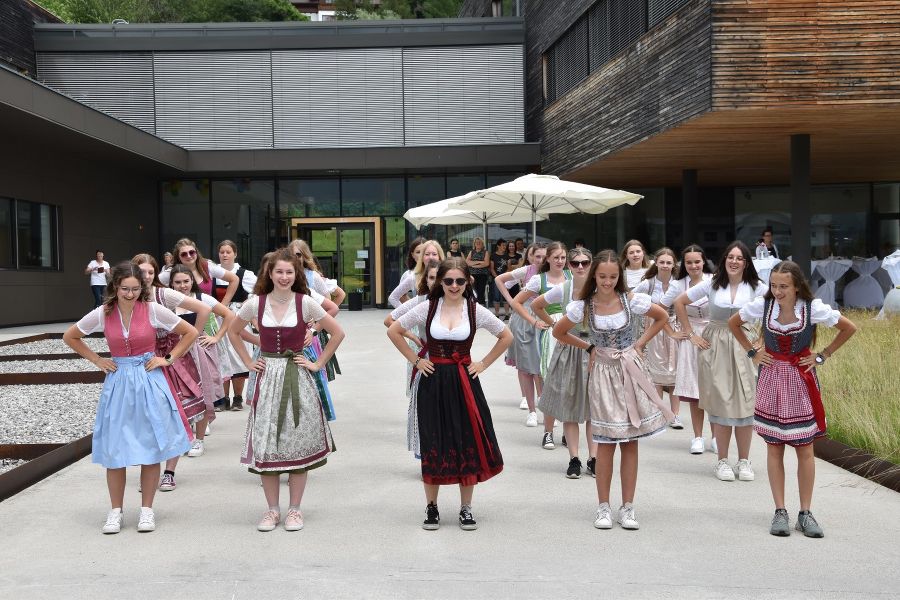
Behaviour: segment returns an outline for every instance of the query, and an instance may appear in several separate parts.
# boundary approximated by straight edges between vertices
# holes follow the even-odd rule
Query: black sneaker
[[[231,411],[241,411],[243,408],[243,404],[242,397],[238,395],[235,395],[232,401]]]
[[[587,471],[592,477],[596,477],[595,471],[596,461],[596,457],[592,457],[588,459],[586,465]]]
[[[542,440],[542,447],[545,449],[555,449],[555,446],[553,438],[553,432],[544,432]]]
[[[564,433],[561,437],[561,444],[563,447],[567,447],[567,442],[565,434]]]
[[[422,527],[426,530],[435,530],[439,529],[440,523],[440,518],[437,505],[433,503],[429,503],[426,508],[426,518],[423,523]]]
[[[214,408],[214,412],[222,412],[225,410],[224,407],[224,402],[221,398],[220,400],[216,400],[213,404]]]
[[[571,458],[566,473],[566,477],[570,479],[579,479],[581,476],[582,468],[582,464],[578,456]]]
[[[477,529],[477,524],[471,511],[471,507],[467,505],[463,505],[460,510],[459,515],[459,525],[462,530],[473,530]]]

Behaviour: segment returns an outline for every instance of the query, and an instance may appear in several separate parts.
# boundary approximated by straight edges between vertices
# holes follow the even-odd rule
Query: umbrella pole
[[[486,249],[489,243],[488,240],[488,227],[486,213],[482,213],[483,234],[484,246]]]
[[[536,243],[536,209],[532,207],[532,243]]]

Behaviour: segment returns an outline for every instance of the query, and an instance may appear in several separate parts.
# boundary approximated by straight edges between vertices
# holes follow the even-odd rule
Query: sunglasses
[[[442,280],[443,284],[447,286],[451,286],[455,283],[458,286],[464,286],[468,281],[464,278],[443,278]]]
[[[197,254],[196,250],[189,250],[187,251],[181,251],[179,254],[180,257],[185,258],[193,257],[197,255]]]
[[[302,258],[302,253],[298,252],[294,252],[295,256],[299,258]]]
[[[590,266],[591,262],[591,260],[582,260],[580,261],[576,260],[573,260],[569,261],[570,266],[574,268],[579,267],[586,267]]]

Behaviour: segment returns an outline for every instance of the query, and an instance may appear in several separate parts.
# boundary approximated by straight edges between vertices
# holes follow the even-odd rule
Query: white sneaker
[[[102,528],[102,533],[107,534],[115,534],[120,532],[122,524],[124,523],[124,517],[121,509],[113,509],[108,512],[106,521]]]
[[[632,504],[628,504],[620,507],[618,514],[617,521],[623,529],[632,530],[639,530],[639,525],[635,517],[634,508]]]
[[[611,509],[608,503],[603,503],[598,507],[595,520],[593,524],[596,529],[611,529],[612,527]]]
[[[738,474],[738,479],[742,481],[752,481],[756,478],[749,459],[741,459],[735,464]]]
[[[523,396],[519,406],[519,409],[524,410],[528,410],[528,404],[526,398]]]
[[[537,416],[536,412],[530,412],[527,418],[525,423],[526,427],[537,427]]]
[[[187,454],[189,458],[190,457],[198,457],[204,455],[204,444],[203,440],[196,439],[191,443],[191,447]]]
[[[714,436],[711,440],[709,451],[717,455],[718,453],[718,446],[715,438]]]
[[[155,530],[155,517],[152,508],[145,507],[141,507],[141,510],[137,527],[137,532],[150,532]]]
[[[720,459],[715,468],[715,473],[717,478],[722,481],[735,481],[735,474],[732,468],[725,459]]]
[[[690,454],[702,454],[705,449],[705,443],[703,437],[697,437],[692,440],[690,447]]]
[[[677,417],[677,414],[669,424],[669,426],[673,429],[675,429],[680,430],[684,428],[683,424],[678,415]]]

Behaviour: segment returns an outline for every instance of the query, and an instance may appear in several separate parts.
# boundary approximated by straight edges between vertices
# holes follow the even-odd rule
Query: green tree
[[[309,19],[293,7],[289,0],[38,0],[42,5],[65,21],[71,23],[109,23],[116,19],[124,19],[130,23],[211,22],[297,21]]]
[[[369,0],[335,0],[335,8],[338,19],[360,20],[394,18],[454,18],[458,16],[463,0],[385,0],[376,6]]]

